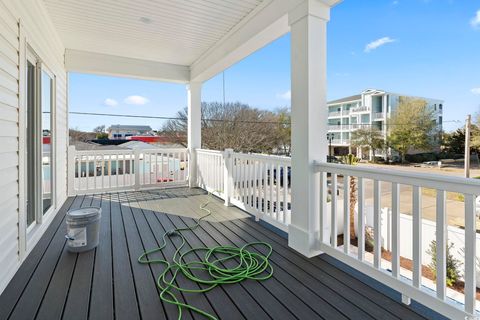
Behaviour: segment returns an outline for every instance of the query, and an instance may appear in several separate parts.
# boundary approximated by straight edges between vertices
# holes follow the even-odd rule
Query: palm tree
[[[350,198],[350,239],[355,239],[354,220],[355,211],[355,207],[357,203],[357,185],[355,177],[351,176],[350,178],[349,187],[350,192],[349,196]],[[352,154],[349,154],[342,157],[342,162],[347,165],[357,165],[360,160],[359,158]]]

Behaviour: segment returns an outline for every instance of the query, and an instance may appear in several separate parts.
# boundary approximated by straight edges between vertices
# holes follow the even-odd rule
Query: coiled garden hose
[[[189,227],[172,229],[165,232],[162,237],[162,243],[160,247],[146,251],[137,259],[140,264],[161,264],[166,267],[158,277],[156,283],[160,291],[159,297],[164,302],[177,306],[178,314],[178,320],[182,318],[183,311],[187,309],[202,315],[211,320],[217,319],[215,316],[194,306],[181,302],[172,290],[185,293],[205,293],[220,285],[237,283],[248,279],[262,281],[270,278],[273,274],[273,268],[269,261],[272,251],[271,245],[265,242],[254,242],[248,243],[241,247],[227,246],[203,247],[189,249],[181,252],[182,248],[186,245],[186,239],[182,233],[188,231],[192,232],[200,226],[201,221],[213,214],[207,207],[210,203],[210,200],[200,206],[201,210],[206,212],[205,216],[200,217],[194,225]],[[171,237],[177,237],[181,238],[181,244],[175,251],[171,261],[161,259],[149,258],[149,255],[162,251],[167,245],[167,239]],[[176,279],[179,273],[192,282],[199,284],[200,289],[191,289],[179,287],[176,283]],[[189,254],[203,258],[186,262],[185,257]],[[205,277],[194,276],[193,270],[200,271],[205,271]],[[249,250],[255,247],[263,247],[267,249],[267,254],[257,253],[265,250]],[[226,267],[225,264],[234,264],[234,267]]]

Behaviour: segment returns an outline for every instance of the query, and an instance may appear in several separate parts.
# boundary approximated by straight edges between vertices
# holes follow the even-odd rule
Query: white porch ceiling
[[[66,49],[77,50],[186,66],[190,66],[245,18],[253,14],[262,7],[262,2],[271,0],[100,0],[43,0]]]

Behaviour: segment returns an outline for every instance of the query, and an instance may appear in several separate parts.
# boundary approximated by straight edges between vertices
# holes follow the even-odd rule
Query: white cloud
[[[277,98],[280,99],[287,100],[291,100],[291,90],[288,90],[288,91],[281,93],[277,94]]]
[[[392,43],[397,41],[396,39],[392,39],[389,37],[385,37],[378,39],[367,44],[364,51],[367,53],[380,47],[389,43]]]
[[[105,104],[103,105],[114,107],[112,106],[117,106],[118,104],[118,102],[114,99],[110,98],[106,98],[108,99],[105,99],[103,103]]]
[[[128,96],[128,97],[124,99],[124,101],[126,104],[137,105],[144,105],[148,103],[149,101],[149,99],[145,97],[136,95],[131,95],[133,96]]]
[[[476,88],[471,89],[471,92],[476,95],[480,95],[480,87]]]
[[[471,19],[470,23],[473,28],[477,28],[480,29],[480,11],[479,9],[476,13],[475,17]]]

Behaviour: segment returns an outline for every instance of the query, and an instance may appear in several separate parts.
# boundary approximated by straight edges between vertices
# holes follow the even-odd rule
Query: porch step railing
[[[411,298],[449,317],[457,319],[465,319],[467,315],[475,315],[476,305],[477,242],[475,204],[475,199],[480,193],[480,181],[455,177],[333,164],[319,163],[315,165],[320,187],[320,220],[319,250],[324,252],[402,293],[404,302],[409,302]],[[459,243],[465,247],[456,249],[463,253],[464,258],[462,274],[465,285],[464,290],[464,301],[450,299],[446,285],[447,275],[447,247],[450,243],[447,216],[447,192],[455,192],[463,200],[464,230],[457,228],[456,236],[464,234]],[[430,290],[425,288],[422,276],[422,261],[431,237],[436,243],[436,278]],[[422,200],[422,196],[427,190],[429,197],[429,207],[434,207],[435,219],[432,230],[427,234],[422,217],[422,204],[426,199]],[[350,246],[350,186],[356,186],[355,229],[357,243]],[[401,229],[401,210],[411,210],[411,219],[410,230]],[[411,252],[411,270],[406,269],[401,261],[405,251]],[[386,222],[382,211],[382,205],[386,201],[391,208]],[[364,250],[367,239],[373,247],[371,253]],[[383,256],[387,242],[389,259]],[[353,178],[355,185],[349,184]],[[339,247],[339,239],[344,242]],[[343,239],[338,236],[343,232]],[[406,248],[407,243],[412,247]]]
[[[76,150],[74,146],[70,146],[68,153],[69,160],[68,189],[69,195],[126,190],[137,190],[141,188],[151,188],[163,186],[179,186],[186,185],[188,178],[188,154],[187,149],[168,149],[128,150]]]
[[[197,185],[202,188],[215,194],[225,200],[225,204],[237,206],[255,216],[257,220],[264,220],[286,232],[291,219],[291,192],[290,188],[291,176],[291,159],[287,157],[253,154],[236,153],[232,150],[216,151],[196,149],[197,157],[198,178]]]

